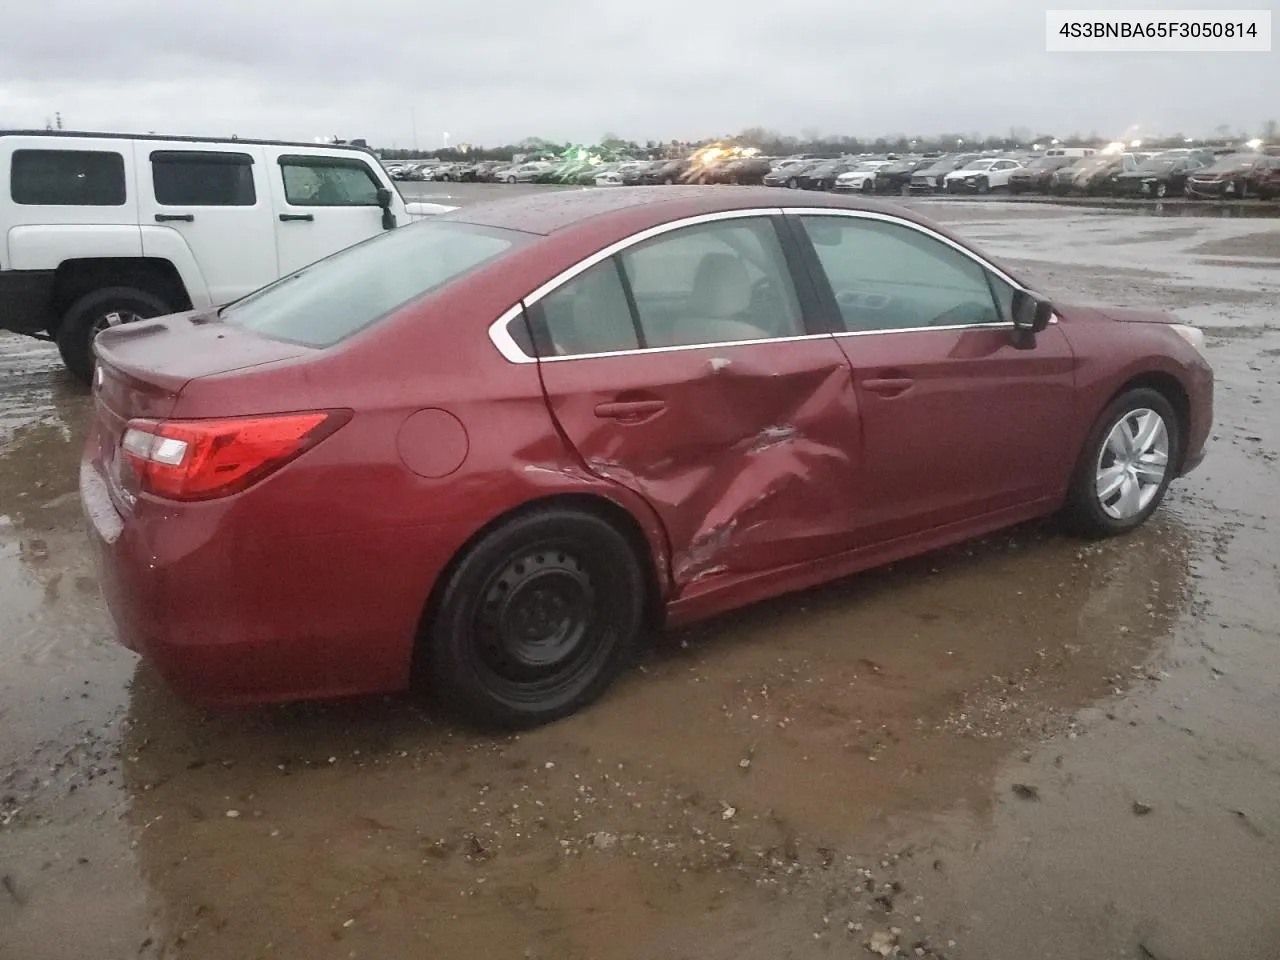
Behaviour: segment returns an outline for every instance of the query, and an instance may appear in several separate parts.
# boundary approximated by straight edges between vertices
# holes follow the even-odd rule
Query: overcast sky
[[[6,5],[0,36],[0,127],[40,127],[60,109],[67,128],[304,139],[325,135],[368,138],[372,145],[411,147],[432,148],[449,141],[496,144],[528,136],[593,141],[607,131],[638,140],[718,136],[759,125],[793,134],[808,130],[864,136],[950,132],[1001,134],[1016,126],[1065,136],[1073,131],[1128,138],[1156,131],[1209,135],[1222,123],[1254,135],[1267,119],[1280,119],[1280,54],[1046,54],[1043,4],[1016,0],[701,0],[294,0],[287,6],[279,0],[14,0]],[[1160,0],[1160,7],[1233,8],[1251,4]]]

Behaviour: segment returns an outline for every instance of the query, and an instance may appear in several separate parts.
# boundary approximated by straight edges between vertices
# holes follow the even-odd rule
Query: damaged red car
[[[81,469],[81,491],[119,636],[192,700],[213,704],[336,696],[405,689],[416,675],[467,717],[514,727],[565,716],[601,694],[650,628],[694,620],[1058,511],[1086,535],[1129,532],[1155,511],[1171,481],[1200,463],[1211,423],[1213,381],[1200,332],[1159,313],[1050,304],[983,253],[911,212],[861,199],[812,194],[780,209],[776,191],[680,187],[542,194],[475,206],[386,233],[293,274],[218,311],[180,314],[112,328],[96,340],[95,418]]]

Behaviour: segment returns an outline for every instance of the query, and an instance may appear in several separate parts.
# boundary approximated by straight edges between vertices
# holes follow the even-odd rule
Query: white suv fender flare
[[[166,260],[172,264],[185,287],[193,309],[206,309],[213,306],[205,279],[191,250],[182,234],[172,229],[142,225],[141,229],[142,239],[142,252],[145,257]]]

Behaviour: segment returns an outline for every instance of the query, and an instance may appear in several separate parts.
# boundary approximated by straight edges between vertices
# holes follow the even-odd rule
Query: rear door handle
[[[309,222],[314,221],[314,214],[306,213],[308,214],[279,214],[279,220],[283,222],[300,221],[304,221]]]
[[[664,400],[659,399],[605,402],[596,405],[594,411],[597,418],[623,420],[637,420],[651,417],[665,410],[666,405]]]
[[[885,396],[896,396],[909,390],[914,384],[914,380],[910,378],[876,378],[863,381],[863,387],[867,390]]]
[[[174,221],[187,222],[193,222],[194,218],[193,214],[158,214],[155,215],[155,222],[170,222]]]

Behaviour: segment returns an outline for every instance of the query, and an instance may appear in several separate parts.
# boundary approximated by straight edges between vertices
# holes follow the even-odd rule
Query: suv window
[[[386,317],[397,309],[528,241],[526,234],[450,221],[427,221],[382,233],[289,275],[222,309],[219,315],[225,320],[268,337],[315,347],[329,347]]]
[[[300,206],[377,206],[377,190],[380,184],[375,181],[367,166],[359,161],[340,158],[292,156],[280,158],[280,162],[286,199],[289,204]]]
[[[870,219],[822,216],[800,218],[836,297],[846,332],[897,330],[968,324],[1000,323],[1006,319],[1003,304],[998,307],[993,292],[993,277],[976,261],[938,240],[908,226]],[[1005,298],[1011,300],[1012,290],[999,280]]]
[[[10,175],[10,196],[16,204],[29,205],[118,206],[127,203],[123,157],[119,153],[100,151],[19,149],[13,152]]]
[[[240,153],[185,151],[155,151],[150,154],[154,192],[157,203],[168,206],[253,206],[256,202],[251,155]]]
[[[631,288],[643,338],[647,346],[681,346],[801,335],[805,332],[795,290],[773,223],[767,218],[757,217],[714,222],[688,227],[664,234],[624,251],[619,255]]]

